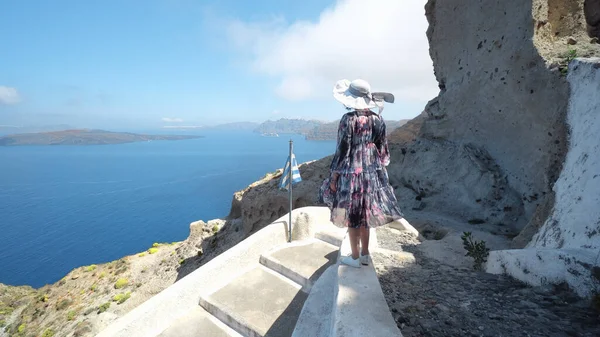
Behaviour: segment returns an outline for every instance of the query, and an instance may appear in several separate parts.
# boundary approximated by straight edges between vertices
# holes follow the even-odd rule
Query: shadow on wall
[[[585,0],[584,5],[584,13],[587,25],[587,30],[590,37],[600,39],[600,1],[596,0]]]

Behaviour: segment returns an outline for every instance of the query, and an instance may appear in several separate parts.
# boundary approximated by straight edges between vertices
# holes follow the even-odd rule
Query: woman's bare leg
[[[360,233],[360,229],[358,228],[348,228],[349,238],[352,251],[352,258],[354,259],[358,259],[359,257],[359,249],[358,249]]]
[[[361,245],[361,254],[364,255],[369,255],[369,240],[370,232],[368,227],[360,227],[360,233],[359,233]]]

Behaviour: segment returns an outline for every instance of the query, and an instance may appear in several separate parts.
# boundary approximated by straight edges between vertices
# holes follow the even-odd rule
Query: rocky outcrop
[[[570,87],[554,62],[566,62],[563,51],[574,50],[576,55],[586,55],[598,52],[598,46],[580,38],[586,34],[583,15],[583,1],[560,1],[510,1],[476,4],[459,1],[430,1],[426,4],[426,15],[430,24],[427,35],[441,94],[428,103],[415,136],[408,136],[394,149],[393,163],[389,168],[390,176],[398,195],[409,207],[422,208],[491,224],[517,234],[528,225],[534,214],[548,209],[543,207],[546,199],[552,197],[552,187],[558,176],[566,153],[568,137],[565,119]],[[581,43],[569,44],[570,39],[578,39]],[[392,140],[407,132],[391,135]],[[547,213],[537,215],[545,220]],[[407,203],[411,198],[418,202]]]
[[[431,0],[425,8],[430,25],[427,33],[436,76],[441,90],[439,96],[430,102],[426,108],[429,118],[423,125],[421,137],[439,144],[441,152],[452,152],[454,148],[474,148],[487,153],[497,169],[493,172],[482,166],[484,172],[495,174],[502,183],[505,192],[518,195],[520,200],[506,205],[487,200],[495,209],[507,207],[521,212],[503,220],[516,229],[523,228],[533,213],[540,199],[551,192],[551,185],[556,179],[565,153],[566,133],[564,121],[568,96],[568,84],[558,73],[549,70],[533,42],[535,27],[532,23],[532,2],[511,1],[475,4],[458,1],[441,1]],[[462,174],[461,169],[446,175],[451,190],[473,191],[457,174]],[[493,190],[501,186],[492,184],[483,184],[477,194],[494,195]],[[447,166],[453,158],[437,161],[438,166]],[[457,199],[467,201],[470,196],[460,192]],[[490,210],[478,216],[494,219]],[[479,198],[471,198],[465,207],[475,204]],[[465,166],[473,166],[467,161]]]
[[[243,225],[243,232],[248,233],[253,233],[268,224],[286,214],[289,210],[288,192],[284,190],[280,190],[278,186],[282,171],[281,168],[274,173],[266,175],[263,179],[252,184],[245,189],[234,194],[230,213],[227,218],[232,219],[239,218]],[[319,160],[299,165],[299,170],[303,181],[293,187],[293,204],[295,208],[318,205],[318,189],[328,173],[331,160],[331,156]]]

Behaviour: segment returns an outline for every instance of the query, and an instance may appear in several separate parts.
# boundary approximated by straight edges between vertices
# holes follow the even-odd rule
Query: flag
[[[290,177],[289,178],[290,170],[290,164],[292,167],[292,175],[291,179],[292,185],[302,181],[298,167],[298,166],[294,153],[291,156],[291,162],[290,160],[290,156],[288,156],[286,163],[284,167],[283,172],[280,183],[280,189],[288,190],[288,188]]]

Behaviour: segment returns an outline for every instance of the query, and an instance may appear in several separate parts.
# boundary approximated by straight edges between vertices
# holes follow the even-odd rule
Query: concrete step
[[[335,246],[340,247],[341,244],[346,234],[347,229],[337,228],[333,228],[322,231],[315,233],[315,238],[319,239]]]
[[[210,295],[200,297],[200,305],[210,313],[244,336],[255,337],[291,336],[307,296],[301,289],[300,285],[263,266],[259,266],[235,279]]]
[[[160,337],[242,337],[241,335],[233,330],[211,315],[205,310],[199,306],[198,306],[189,313],[175,321],[171,326],[157,336]]]
[[[304,292],[309,293],[314,283],[329,266],[336,263],[339,247],[317,239],[310,239],[285,245],[260,256],[260,263],[278,272],[288,278],[301,285]]]

